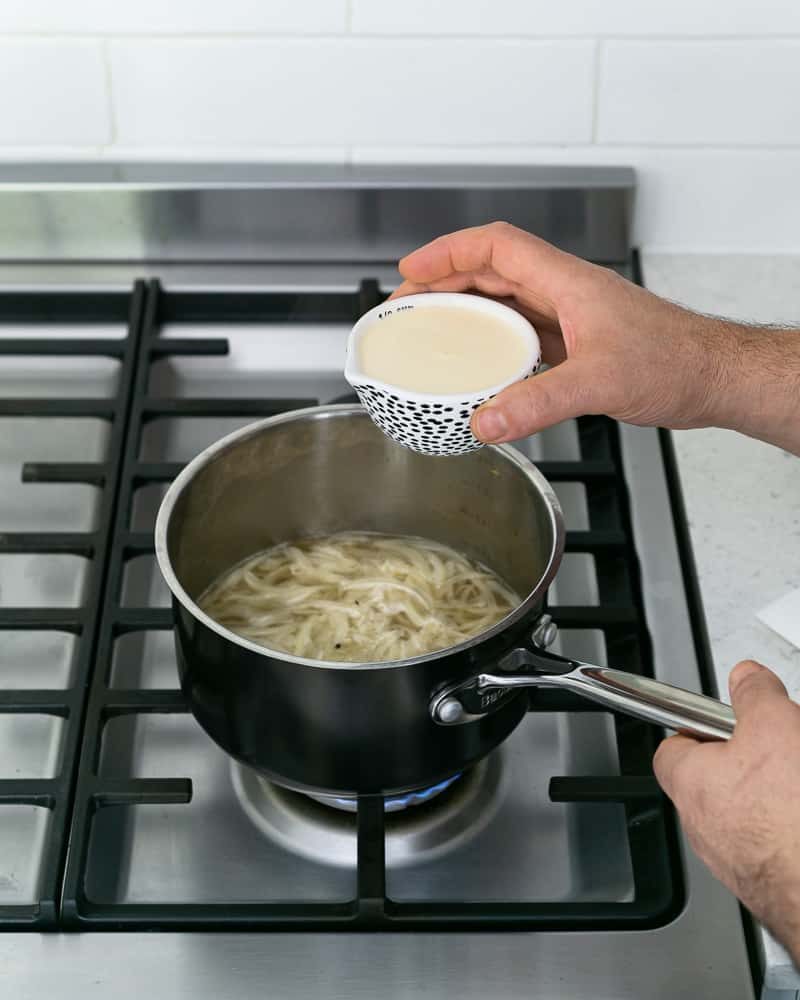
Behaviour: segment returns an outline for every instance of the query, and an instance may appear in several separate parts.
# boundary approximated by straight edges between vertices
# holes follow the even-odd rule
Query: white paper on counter
[[[796,588],[756,613],[757,618],[794,646],[800,649],[800,588]]]

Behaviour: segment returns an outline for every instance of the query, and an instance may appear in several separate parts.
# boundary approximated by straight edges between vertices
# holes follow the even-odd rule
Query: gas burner
[[[462,773],[459,773],[423,790],[406,793],[402,795],[388,797],[384,799],[384,811],[389,814],[403,811],[408,808],[428,802],[448,789],[461,777]],[[307,793],[310,798],[328,807],[355,814],[357,810],[358,801],[356,797],[343,797],[314,793]]]
[[[502,747],[459,777],[455,776],[423,792],[389,798],[386,802],[386,866],[410,865],[442,855],[470,840],[487,825],[495,813],[500,800],[505,771]],[[247,815],[264,834],[288,850],[314,861],[337,866],[356,867],[357,850],[355,800],[344,798],[301,794],[276,785],[249,767],[233,761],[231,770],[234,790]]]

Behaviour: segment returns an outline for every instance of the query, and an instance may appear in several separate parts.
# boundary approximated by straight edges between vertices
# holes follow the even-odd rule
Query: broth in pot
[[[198,600],[202,609],[222,626],[265,647],[316,660],[366,663],[407,659],[447,648],[488,630],[519,605],[519,597],[491,570],[440,543],[417,537],[348,532],[283,544],[251,557],[216,580]]]

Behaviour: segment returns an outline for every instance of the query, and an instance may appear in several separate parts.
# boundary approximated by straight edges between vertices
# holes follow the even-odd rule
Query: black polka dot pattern
[[[426,402],[392,393],[372,385],[353,384],[354,389],[373,422],[387,435],[402,445],[418,453],[435,456],[447,456],[465,454],[479,448],[483,445],[472,433],[470,423],[471,414],[491,396],[481,395],[457,402]],[[535,373],[539,366],[538,362],[526,378]]]

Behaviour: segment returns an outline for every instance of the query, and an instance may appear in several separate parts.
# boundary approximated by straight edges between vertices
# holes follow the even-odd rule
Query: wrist
[[[718,358],[715,375],[708,380],[706,424],[733,430],[800,454],[800,330],[753,327],[709,319],[714,328],[710,338]]]

